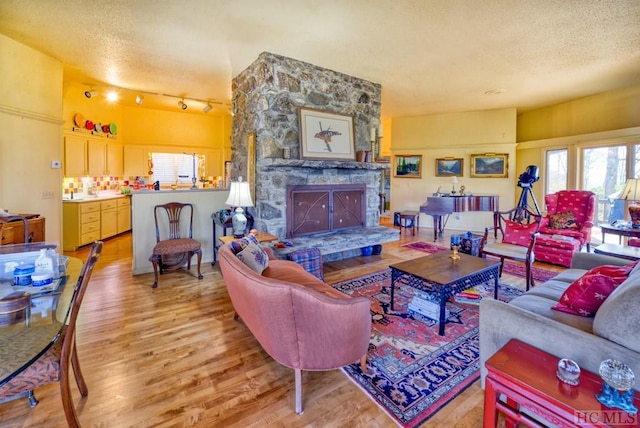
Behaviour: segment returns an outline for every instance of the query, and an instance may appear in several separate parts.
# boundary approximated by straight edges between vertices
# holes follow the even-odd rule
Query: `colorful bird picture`
[[[330,127],[323,131],[322,123],[323,122],[319,121],[320,132],[316,133],[313,137],[321,140],[325,143],[327,151],[332,153],[331,145],[330,145],[332,137],[338,135],[343,135],[339,132],[335,131],[331,131],[331,127]]]

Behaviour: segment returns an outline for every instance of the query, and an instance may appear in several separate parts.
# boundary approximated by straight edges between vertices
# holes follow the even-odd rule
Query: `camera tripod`
[[[532,187],[530,184],[522,185],[519,182],[519,186],[522,187],[522,191],[515,211],[514,211],[512,220],[516,221],[524,217],[528,217],[527,210],[541,216],[541,213],[538,204],[532,191]],[[529,198],[531,198],[535,211],[529,209]]]

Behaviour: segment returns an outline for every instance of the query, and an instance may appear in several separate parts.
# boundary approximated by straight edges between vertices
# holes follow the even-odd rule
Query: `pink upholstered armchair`
[[[555,193],[546,195],[545,200],[547,211],[547,215],[543,217],[539,232],[542,234],[553,235],[561,235],[571,237],[577,239],[580,243],[580,248],[586,244],[587,251],[590,250],[591,229],[594,225],[594,220],[596,205],[596,196],[592,191],[572,190],[563,190]]]

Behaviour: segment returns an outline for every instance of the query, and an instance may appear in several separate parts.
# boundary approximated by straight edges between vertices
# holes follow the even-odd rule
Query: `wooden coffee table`
[[[459,253],[460,259],[454,260],[450,258],[451,252],[438,253],[391,265],[391,296],[390,307],[393,311],[395,285],[397,281],[404,277],[408,285],[415,288],[438,296],[440,305],[439,324],[439,335],[444,336],[445,322],[446,301],[452,296],[462,291],[494,280],[494,298],[497,299],[498,291],[498,283],[500,262]]]
[[[543,419],[551,426],[565,427],[590,426],[603,427],[612,426],[637,427],[640,422],[640,415],[631,415],[619,409],[605,407],[595,397],[601,390],[602,380],[599,376],[585,370],[581,370],[579,386],[570,386],[557,379],[556,374],[559,358],[531,346],[516,339],[511,339],[506,345],[486,361],[487,375],[485,383],[484,428],[495,427],[498,421],[498,412],[504,413],[506,420],[506,426],[517,426],[517,422],[536,427],[543,426],[529,415],[533,414]],[[634,404],[640,407],[640,393],[635,392]],[[499,399],[504,394],[506,401]]]
[[[620,245],[608,243],[604,243],[594,248],[594,252],[600,254],[608,255],[625,259],[634,261],[640,259],[640,247],[635,247],[624,245]]]

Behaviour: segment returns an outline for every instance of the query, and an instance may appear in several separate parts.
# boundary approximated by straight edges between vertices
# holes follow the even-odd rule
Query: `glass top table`
[[[81,271],[83,263],[80,259],[69,257],[66,276],[61,277],[58,286],[45,289],[34,287],[18,287],[21,292],[29,288],[34,291],[27,290],[31,295],[32,306],[29,327],[25,326],[24,322],[7,327],[0,327],[0,387],[21,372],[49,349],[58,338],[64,324],[70,306],[74,288]],[[15,289],[12,285],[3,279],[0,283],[0,296],[8,294],[6,288]]]

